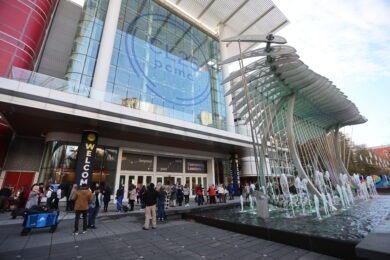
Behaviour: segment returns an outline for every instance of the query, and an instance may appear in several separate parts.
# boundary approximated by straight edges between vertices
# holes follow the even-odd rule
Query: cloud
[[[368,115],[369,122],[358,127],[356,143],[364,142],[370,145],[378,145],[390,142],[389,135],[390,123],[383,111],[390,99],[390,92],[387,87],[390,83],[390,72],[389,68],[390,60],[390,2],[385,0],[346,0],[342,1],[336,0],[302,0],[298,1],[282,0],[273,1],[289,20],[290,24],[277,33],[286,38],[289,45],[295,47],[300,58],[309,68],[332,81],[341,91],[354,98],[354,102],[363,115]]]

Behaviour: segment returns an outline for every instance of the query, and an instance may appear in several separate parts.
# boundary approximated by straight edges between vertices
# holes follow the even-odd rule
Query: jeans
[[[109,201],[104,201],[104,212],[107,212],[108,208]]]
[[[185,204],[189,204],[189,195],[184,195],[185,203]]]
[[[165,201],[159,201],[157,205],[158,214],[157,218],[158,216],[158,219],[165,219]]]
[[[95,226],[95,221],[99,211],[100,207],[96,207],[94,208],[89,208],[88,213],[88,226],[93,227]]]
[[[123,196],[119,196],[118,195],[117,200],[116,206],[118,211],[122,209],[122,206]]]
[[[79,223],[80,215],[84,216],[83,217],[83,231],[87,230],[87,214],[88,210],[76,210],[75,215],[75,219],[74,232],[78,232]]]
[[[201,205],[203,205],[204,201],[204,199],[203,195],[198,195],[198,206]]]

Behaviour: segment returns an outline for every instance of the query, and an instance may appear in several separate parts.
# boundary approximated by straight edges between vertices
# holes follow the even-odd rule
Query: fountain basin
[[[191,213],[185,214],[184,218],[189,218],[199,222],[235,232],[242,233],[298,247],[328,255],[345,258],[356,258],[355,246],[361,241],[376,227],[385,219],[390,216],[390,196],[377,196],[376,198],[365,201],[358,201],[350,208],[346,210],[339,210],[334,214],[329,217],[318,220],[314,214],[307,216],[285,217],[285,212],[278,210],[274,210],[270,211],[270,218],[264,220],[259,218],[253,213],[240,213],[240,207],[224,209],[219,209],[195,213]]]

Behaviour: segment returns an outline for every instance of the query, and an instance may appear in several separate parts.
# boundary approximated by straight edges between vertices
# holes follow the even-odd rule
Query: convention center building
[[[94,185],[98,183],[116,189],[122,184],[126,191],[130,185],[146,185],[151,182],[166,184],[189,184],[193,191],[197,185],[226,184],[256,177],[256,172],[249,162],[253,149],[251,136],[231,107],[232,97],[225,94],[228,86],[221,83],[231,68],[218,65],[222,60],[239,53],[238,44],[222,42],[225,38],[243,35],[276,33],[290,22],[270,0],[240,0],[234,1],[192,0],[86,0],[82,3],[74,0],[46,0],[34,1],[0,0],[0,186],[10,185],[16,189],[35,183],[54,184],[72,184],[79,180],[78,171]],[[243,51],[259,47],[255,44],[242,43]]]

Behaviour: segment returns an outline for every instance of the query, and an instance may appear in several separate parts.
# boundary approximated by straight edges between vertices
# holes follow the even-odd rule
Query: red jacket
[[[215,196],[216,195],[215,188],[212,186],[210,186],[208,190],[209,196]]]

